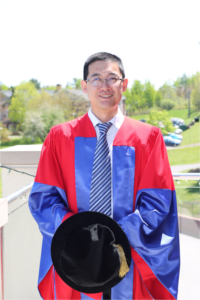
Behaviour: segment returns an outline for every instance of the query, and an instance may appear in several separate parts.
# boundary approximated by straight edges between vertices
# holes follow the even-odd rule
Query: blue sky
[[[190,76],[200,70],[200,20],[199,16],[200,4],[199,0],[172,0],[137,0],[103,0],[99,1],[87,0],[0,0],[0,16],[1,39],[0,56],[1,60],[0,69],[0,81],[9,86],[18,85],[21,81],[36,78],[43,85],[55,85],[59,82],[63,87],[75,77],[82,78],[83,65],[88,56],[99,51],[105,51],[113,53],[121,57],[125,66],[126,76],[129,80],[130,86],[136,78],[144,83],[146,79],[150,80],[157,90],[166,81],[172,82],[185,73]]]

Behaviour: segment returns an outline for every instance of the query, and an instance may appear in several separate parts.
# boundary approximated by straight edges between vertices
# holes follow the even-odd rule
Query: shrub
[[[0,122],[0,140],[3,141],[8,141],[8,139],[9,141],[8,136],[11,135],[11,131],[4,127],[2,122]]]
[[[163,109],[167,110],[171,110],[176,104],[173,100],[169,99],[163,99],[160,104],[160,107]]]
[[[150,113],[147,119],[147,123],[148,123],[159,128],[160,128],[161,132],[165,135],[169,132],[174,132],[174,128],[171,121],[170,120],[169,116],[167,111],[159,111],[155,109],[151,109]]]

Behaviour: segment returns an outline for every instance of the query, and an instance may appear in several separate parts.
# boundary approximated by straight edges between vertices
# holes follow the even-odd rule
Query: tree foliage
[[[184,73],[182,77],[178,77],[176,81],[175,80],[174,85],[176,88],[177,96],[178,96],[182,97],[186,99],[190,98],[190,94],[192,89],[193,89],[195,80],[195,75],[189,77],[185,74]]]
[[[172,100],[176,99],[176,91],[175,87],[168,82],[165,82],[161,88],[160,86],[159,92],[162,96],[162,99],[174,99]]]
[[[78,117],[84,114],[88,111],[88,103],[87,101],[75,98],[70,98],[66,93],[63,89],[63,91],[54,94],[52,98],[54,103],[55,103],[60,106],[64,113],[65,118],[66,120],[70,120],[76,117]]]
[[[33,78],[34,79],[30,79],[29,82],[32,82],[35,86],[36,89],[40,89],[41,88],[40,83],[38,80]]]
[[[0,85],[0,90],[4,91],[9,89],[5,84],[1,84],[3,85]]]
[[[174,132],[174,128],[170,119],[168,116],[168,112],[164,110],[165,111],[159,111],[155,109],[151,109],[150,113],[148,117],[147,122],[148,123],[161,129],[162,134],[166,134],[169,132]]]
[[[53,97],[42,89],[41,94],[37,94],[37,96],[29,101],[27,107],[25,118],[23,125],[23,133],[25,137],[31,137],[33,141],[38,137],[43,141],[50,130],[52,126],[59,124],[65,121],[73,119],[87,112],[88,108],[88,103],[85,101],[73,100],[68,97],[65,90],[61,90],[61,91],[53,94]]]
[[[44,86],[43,89],[46,90],[51,90],[55,91],[56,90],[56,86],[52,85],[48,86]]]
[[[161,104],[162,95],[159,90],[158,92],[157,90],[155,98],[155,103],[159,108]]]
[[[148,81],[146,81],[143,85],[139,80],[135,80],[131,88],[132,89],[127,89],[124,93],[125,98],[126,96],[126,111],[127,109],[130,115],[132,113],[136,110],[144,109],[153,107],[155,102],[156,94],[156,92],[153,85]]]
[[[176,104],[173,100],[169,99],[163,99],[160,104],[160,107],[165,110],[169,110],[173,109]]]
[[[8,137],[10,134],[11,136],[11,131],[9,130],[5,127],[4,126],[2,122],[0,122],[0,141],[5,141],[9,140]]]
[[[31,137],[33,141],[38,137],[44,142],[44,141],[52,126],[56,125],[65,121],[64,114],[62,110],[59,106],[53,106],[47,103],[43,103],[43,105],[41,106],[39,111],[35,110],[31,110],[26,112],[25,120],[23,124],[23,135],[26,137]]]
[[[151,81],[147,81],[146,83],[145,81],[144,90],[145,105],[149,108],[150,108],[154,106],[155,100],[156,92],[153,85],[149,82]]]
[[[81,89],[81,79],[75,78],[73,78],[74,85],[75,89]]]
[[[194,87],[192,91],[191,96],[192,102],[196,109],[196,110],[200,111],[200,72],[197,72],[195,76],[193,77],[194,81]]]
[[[38,93],[36,89],[34,84],[31,82],[22,82],[20,85],[15,87],[15,89],[13,97],[11,99],[11,104],[9,108],[9,118],[10,118],[12,122],[17,122],[20,126],[24,121],[25,115],[28,104],[29,101],[38,95]]]

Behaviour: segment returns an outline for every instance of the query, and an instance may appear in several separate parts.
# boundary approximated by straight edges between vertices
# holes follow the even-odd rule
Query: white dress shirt
[[[124,116],[118,106],[118,111],[116,115],[109,121],[107,122],[111,122],[113,124],[109,129],[107,133],[107,140],[110,152],[111,164],[111,183],[112,181],[112,156],[113,142],[118,131],[122,124],[124,120]],[[97,124],[102,123],[92,112],[90,107],[90,109],[88,113],[88,115],[95,129],[97,137],[97,141],[99,140],[100,132],[99,133],[99,128],[97,125]],[[111,217],[113,217],[113,198],[112,183],[111,186]]]

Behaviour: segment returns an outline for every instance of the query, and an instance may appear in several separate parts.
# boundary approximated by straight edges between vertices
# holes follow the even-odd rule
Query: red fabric
[[[157,278],[154,274],[150,268],[146,263],[139,255],[135,250],[131,248],[131,252],[134,262],[139,270],[142,277],[142,279],[147,289],[155,300],[165,299],[169,300],[170,299],[175,299],[170,293],[162,284]],[[152,299],[150,298],[138,298],[143,296],[144,290],[143,285],[141,285],[141,289],[139,290],[138,291],[138,286],[135,282],[134,285],[134,290],[135,296],[134,294],[135,299]],[[138,280],[139,282],[138,276],[136,273],[136,278],[133,280]]]
[[[55,279],[56,295],[56,299],[60,300],[63,299],[63,300],[66,299],[73,299],[72,297],[73,291],[74,290],[65,283],[64,282],[59,276],[55,270]],[[77,300],[81,299],[79,295],[79,299],[77,296]]]
[[[102,293],[88,294],[84,293],[85,295],[95,300],[101,300],[102,296],[103,293],[101,292]]]
[[[46,275],[43,279],[38,286],[39,291],[42,298],[46,300],[55,299],[54,296],[54,290],[53,273],[53,265],[49,270]]]
[[[78,212],[76,197],[75,172],[75,158],[74,140],[76,136],[89,137],[95,137],[96,133],[94,128],[87,114],[84,116],[72,121],[54,127],[49,134],[44,144],[41,156],[43,163],[39,164],[35,182],[41,183],[59,187],[65,189],[71,213],[67,213],[62,222],[72,215]],[[135,206],[135,201],[138,190],[151,188],[169,189],[174,190],[174,185],[169,167],[165,146],[159,129],[135,120],[126,117],[114,140],[113,145],[118,146],[124,145],[134,147],[136,155],[135,162],[134,197],[134,208]],[[132,257],[138,269],[134,269],[134,282],[133,286],[134,290],[134,299],[152,299],[147,290],[148,290],[155,299],[161,299],[160,295],[165,299],[175,299],[155,276],[149,267],[141,257],[132,248]],[[81,299],[80,292],[74,291],[64,283],[55,272],[56,293],[57,299]],[[43,299],[54,299],[53,288],[53,274],[52,267],[39,285],[39,290]],[[100,300],[102,296],[102,292],[98,294],[90,294],[86,295],[96,300]],[[66,167],[66,157],[70,158]],[[44,149],[49,155],[43,155]],[[42,170],[45,163],[45,172]],[[151,172],[153,168],[156,172]],[[45,160],[48,156],[48,161]],[[59,162],[57,157],[60,158]]]
[[[70,212],[68,213],[63,217],[62,222],[62,223],[70,217],[74,215],[74,214]]]
[[[145,286],[140,274],[136,266],[135,265],[134,272],[134,277],[133,294],[133,299],[142,300],[146,299],[147,300],[151,300],[153,299],[148,292],[146,287]]]

